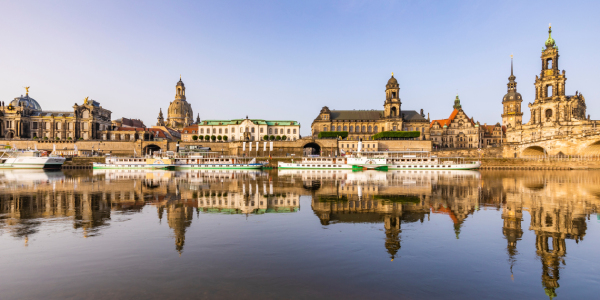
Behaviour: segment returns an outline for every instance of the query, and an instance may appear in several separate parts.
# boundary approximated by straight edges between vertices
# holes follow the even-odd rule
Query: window
[[[545,112],[546,118],[551,118],[553,113],[552,110],[553,109],[547,109]]]
[[[360,132],[360,126],[356,125],[355,128],[355,132]]]
[[[547,88],[547,97],[552,97],[553,95],[553,87],[552,85],[548,85]]]
[[[201,128],[200,131],[200,133],[204,133],[204,128]]]
[[[371,133],[372,131],[372,127],[370,126],[368,126],[368,132]]]
[[[226,127],[224,130],[225,135],[226,134],[228,133],[228,129]]]
[[[268,131],[269,135],[270,134],[274,133],[272,132],[272,128],[269,128]]]
[[[261,127],[259,131],[261,132],[259,133],[263,133],[263,128]]]
[[[351,126],[349,128],[349,132],[353,132],[353,128],[355,127]]]
[[[293,129],[293,134],[296,134],[296,129]]]
[[[220,127],[218,131],[219,133],[220,135],[222,133],[222,129]]]
[[[366,126],[363,125],[362,128],[361,132],[366,132]]]
[[[331,126],[331,131],[335,131],[335,126]]]
[[[337,131],[341,131],[341,126],[337,126]]]
[[[251,132],[254,133],[255,133],[255,128],[253,128],[255,127],[251,128]]]
[[[327,126],[323,126],[323,131],[327,131]],[[277,129],[275,129],[275,134],[277,134]]]
[[[287,129],[287,134],[290,134],[290,129]]]

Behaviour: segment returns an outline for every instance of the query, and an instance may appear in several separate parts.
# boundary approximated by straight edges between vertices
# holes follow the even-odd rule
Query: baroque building
[[[360,139],[367,140],[379,132],[388,131],[421,131],[421,136],[417,139],[424,140],[429,140],[429,121],[426,119],[422,109],[420,113],[412,110],[401,110],[402,103],[399,94],[399,84],[392,72],[392,77],[387,81],[385,92],[386,98],[384,102],[384,110],[331,110],[325,105],[311,125],[312,136],[317,137],[319,132],[336,131],[343,131],[348,132],[348,140],[356,140]]]
[[[175,98],[170,104],[167,113],[167,119],[165,122],[161,108],[158,118],[157,126],[164,126],[175,129],[181,129],[185,127],[190,126],[193,122],[193,111],[191,105],[187,100],[185,94],[185,86],[181,79],[176,83],[176,93]]]
[[[522,97],[517,91],[516,78],[513,74],[512,61],[507,93],[503,98],[503,112],[502,117],[503,125],[507,127],[507,142],[517,146],[521,146],[531,143],[549,140],[562,139],[592,131],[596,128],[596,121],[591,121],[589,115],[586,115],[586,105],[584,96],[577,91],[572,95],[567,95],[565,84],[567,80],[565,70],[559,70],[559,52],[557,44],[551,35],[551,26],[548,31],[549,36],[545,43],[541,53],[541,70],[540,75],[536,75],[535,82],[535,100],[527,105],[530,111],[530,120],[522,125],[522,114],[521,107]],[[532,151],[539,155],[552,152],[560,153],[560,146],[550,152],[538,146],[526,148],[524,154]]]
[[[26,87],[26,95],[14,98],[7,106],[3,100],[0,107],[0,138],[11,139],[38,139],[65,140],[75,140],[80,139],[87,140],[98,139],[102,138],[102,131],[111,130],[111,111],[103,108],[100,103],[87,97],[81,105],[75,103],[72,110],[58,111],[44,111],[36,100],[29,96],[29,87]]]

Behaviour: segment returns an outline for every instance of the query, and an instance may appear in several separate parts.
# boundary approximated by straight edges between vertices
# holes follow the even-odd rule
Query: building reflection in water
[[[156,207],[159,222],[166,218],[166,223],[173,232],[176,251],[181,254],[184,249],[187,229],[191,226],[195,214],[245,215],[259,215],[271,213],[294,213],[300,210],[300,195],[312,196],[311,208],[324,227],[339,223],[380,223],[386,232],[382,243],[391,259],[401,257],[402,223],[424,222],[433,214],[447,214],[456,238],[460,238],[461,228],[470,215],[477,213],[482,207],[501,210],[503,236],[506,240],[506,253],[511,274],[523,249],[534,249],[541,262],[541,283],[550,299],[558,294],[560,269],[567,266],[566,258],[568,239],[579,243],[585,236],[590,215],[596,213],[600,202],[600,176],[592,172],[560,171],[519,172],[431,171],[350,172],[338,170],[283,170],[271,173],[251,171],[194,171],[180,172],[129,170],[98,170],[81,172],[9,171],[0,171],[0,234],[8,234],[27,243],[46,222],[66,222],[84,237],[92,237],[101,234],[104,228],[109,228],[111,220],[125,214],[136,214],[149,204]],[[524,212],[530,215],[529,231],[535,234],[535,245],[522,245]]]

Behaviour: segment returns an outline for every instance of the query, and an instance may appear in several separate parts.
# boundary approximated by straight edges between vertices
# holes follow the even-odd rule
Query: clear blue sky
[[[139,118],[154,126],[160,106],[165,111],[175,94],[175,85],[181,73],[186,86],[187,98],[202,119],[226,119],[246,117],[268,119],[289,119],[301,121],[303,135],[310,133],[310,124],[324,104],[333,109],[382,109],[385,85],[392,71],[399,80],[404,111],[424,109],[434,119],[447,118],[451,111],[455,94],[459,92],[464,111],[482,123],[501,122],[501,104],[510,70],[510,54],[514,54],[518,89],[524,98],[524,121],[530,120],[527,105],[534,97],[533,83],[541,68],[540,55],[550,22],[561,56],[558,66],[566,71],[568,95],[580,90],[587,99],[588,113],[595,119],[600,119],[599,58],[600,1],[397,1],[319,1],[0,1],[0,99],[6,102],[24,93],[23,86],[31,86],[30,94],[47,110],[69,109],[88,95],[113,112],[113,120],[120,117]]]

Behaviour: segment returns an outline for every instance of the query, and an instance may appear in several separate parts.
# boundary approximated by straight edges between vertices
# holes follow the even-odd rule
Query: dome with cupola
[[[28,93],[24,96],[22,96],[15,98],[10,102],[10,106],[17,107],[23,107],[28,108],[34,110],[42,110],[41,107],[37,101],[29,96]]]

